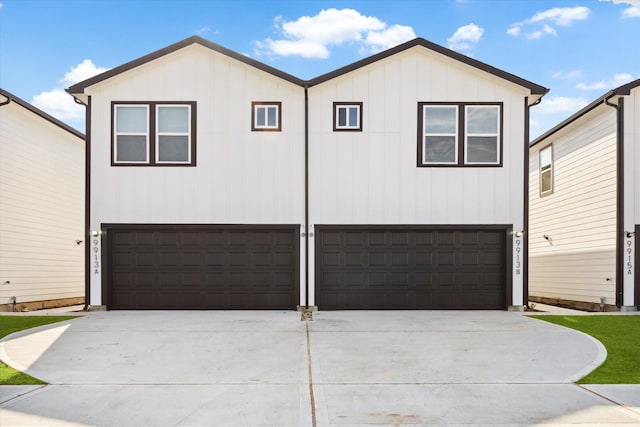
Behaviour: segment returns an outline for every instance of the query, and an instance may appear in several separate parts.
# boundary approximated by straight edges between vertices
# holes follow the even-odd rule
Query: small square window
[[[281,102],[252,102],[252,131],[281,131]]]
[[[362,103],[340,103],[336,102],[334,105],[334,113],[333,117],[334,127],[334,131],[362,131]]]

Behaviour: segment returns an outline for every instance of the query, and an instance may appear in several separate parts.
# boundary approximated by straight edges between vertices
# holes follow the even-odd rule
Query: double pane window
[[[419,166],[499,166],[501,162],[501,105],[432,104],[419,103],[419,127],[420,131],[418,144],[419,158]]]
[[[176,164],[195,165],[194,153],[195,147],[194,123],[195,103],[129,103],[125,104],[114,104],[113,165],[172,165]]]

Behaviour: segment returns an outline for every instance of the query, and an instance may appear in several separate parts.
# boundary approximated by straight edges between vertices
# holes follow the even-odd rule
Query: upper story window
[[[143,166],[180,165],[195,166],[195,112],[196,106],[195,102],[146,102],[142,103],[134,102],[113,103],[112,150],[112,165],[138,165]]]
[[[281,131],[281,102],[252,102],[252,131]]]
[[[418,148],[418,166],[446,166],[450,167],[467,166],[501,166],[502,160],[502,104],[418,103],[418,123],[419,131]]]
[[[539,172],[540,192],[540,196],[544,196],[553,193],[553,149],[552,145],[550,145],[540,150],[539,155]]]
[[[334,131],[362,131],[362,103],[345,103],[335,102],[334,104],[333,125]]]

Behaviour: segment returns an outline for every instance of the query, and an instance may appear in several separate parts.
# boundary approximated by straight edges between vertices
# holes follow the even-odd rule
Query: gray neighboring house
[[[84,303],[84,257],[85,237],[84,213],[85,143],[83,134],[5,90],[0,89],[0,311],[45,308]]]
[[[531,142],[529,173],[530,186],[529,285],[531,300],[569,304],[591,309],[621,310],[634,312],[640,305],[640,273],[637,269],[640,238],[640,79],[609,91],[561,123]]]
[[[87,138],[90,154],[87,170],[87,264],[86,291],[91,307],[111,309],[456,309],[521,309],[526,303],[526,176],[529,110],[548,89],[422,39],[416,39],[311,80],[302,80],[201,38],[191,37],[70,87],[67,91],[87,107]]]

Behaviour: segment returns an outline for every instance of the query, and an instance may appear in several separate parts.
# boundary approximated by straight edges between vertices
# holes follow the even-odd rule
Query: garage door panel
[[[297,305],[299,275],[299,243],[297,226],[139,226],[113,226],[107,226],[107,250],[109,254],[108,277],[108,308],[115,309],[292,309]]]
[[[504,308],[506,303],[506,229],[433,229],[417,226],[394,226],[386,230],[382,227],[352,226],[316,226],[316,301],[319,309],[404,309],[408,308],[425,309],[461,309]]]

